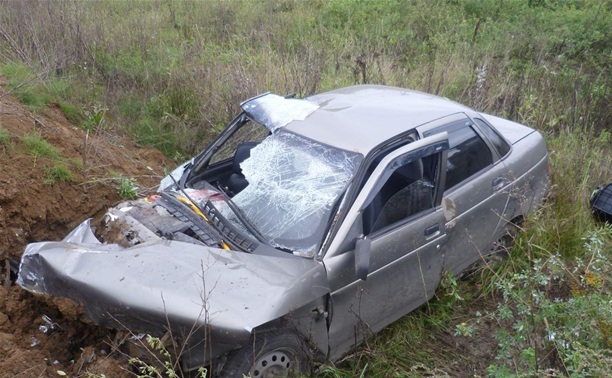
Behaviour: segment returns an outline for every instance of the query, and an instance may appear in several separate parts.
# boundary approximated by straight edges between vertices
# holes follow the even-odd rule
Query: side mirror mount
[[[357,238],[356,242],[355,251],[355,270],[357,278],[358,278],[364,281],[366,280],[369,272],[370,257],[371,249],[371,241],[362,235]]]

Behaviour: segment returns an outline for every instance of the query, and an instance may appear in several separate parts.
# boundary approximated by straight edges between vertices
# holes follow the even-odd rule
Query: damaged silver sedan
[[[110,210],[94,228],[87,219],[62,241],[29,244],[22,258],[18,281],[23,288],[36,293],[67,297],[84,305],[89,317],[98,324],[169,338],[180,356],[183,372],[207,365],[215,376],[267,377],[309,371],[319,362],[336,361],[367,338],[432,298],[445,270],[456,275],[493,252],[499,241],[505,241],[514,225],[540,204],[549,186],[548,156],[542,136],[531,128],[478,112],[443,98],[403,89],[379,86],[352,86],[296,100],[267,93],[244,102],[240,113],[207,149],[163,179],[157,195],[123,203]]]

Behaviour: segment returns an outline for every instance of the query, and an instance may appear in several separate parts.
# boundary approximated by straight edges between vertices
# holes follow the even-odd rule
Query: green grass
[[[36,158],[45,157],[53,159],[56,159],[60,157],[60,154],[57,149],[40,135],[41,134],[36,132],[25,135],[22,140],[30,155]]]
[[[66,79],[62,79],[52,76],[46,86],[46,88],[49,94],[54,97],[71,97],[71,86],[72,84],[70,80]]]
[[[81,112],[76,106],[69,102],[62,100],[58,100],[58,106],[63,112],[67,119],[76,124],[80,123],[83,117]]]
[[[139,188],[136,184],[136,180],[131,177],[127,177],[122,174],[118,174],[111,172],[110,175],[116,183],[116,188],[121,198],[126,199],[133,199],[138,197],[139,192]]]
[[[44,185],[52,185],[58,182],[74,182],[74,177],[71,171],[64,165],[59,162],[51,167],[45,169],[45,176]]]
[[[107,116],[142,142],[159,148],[168,156],[196,154],[216,133],[212,131],[236,114],[239,101],[269,90],[283,94],[296,93],[301,96],[355,83],[377,83],[411,88],[439,94],[485,111],[501,115],[554,132],[579,126],[601,130],[609,127],[612,118],[610,65],[612,17],[608,4],[593,0],[557,1],[510,0],[502,2],[490,0],[430,1],[373,0],[246,2],[183,2],[170,0],[163,6],[146,2],[86,4],[78,7],[79,18],[37,5],[25,15],[13,8],[2,16],[8,25],[23,23],[41,32],[30,37],[41,46],[55,46],[58,42],[51,37],[60,33],[64,36],[61,56],[43,55],[26,45],[20,46],[37,64],[6,63],[3,70],[13,83],[29,83],[21,98],[37,108],[48,102],[48,96],[70,103],[73,108],[60,104],[70,119],[77,119],[74,109],[85,111],[100,103],[108,108]],[[8,56],[21,57],[9,46],[0,45]]]
[[[0,72],[4,75],[9,78],[7,89],[12,90],[18,99],[29,107],[32,111],[39,111],[45,108],[51,102],[51,97],[43,84],[31,71],[25,64],[18,63],[9,63],[0,67]]]
[[[0,126],[0,146],[4,149],[6,149],[10,147],[11,145],[10,135],[7,130]]]
[[[67,79],[61,79],[54,76],[37,76],[29,66],[19,62],[12,62],[0,65],[0,73],[8,78],[8,84],[5,89],[12,92],[20,101],[27,105],[32,111],[39,112],[43,110],[53,102],[57,103],[68,119],[76,123],[82,118],[81,109],[71,101],[78,102],[78,98],[73,92],[71,87],[79,82]]]
[[[6,90],[12,91],[18,99],[29,107],[31,111],[39,112],[43,110],[53,102],[57,103],[68,119],[78,124],[82,117],[82,112],[78,106],[71,102],[78,100],[70,87],[78,82],[71,80],[58,78],[52,75],[45,77],[36,75],[31,68],[20,62],[10,62],[0,66],[0,73],[8,78],[8,84]]]

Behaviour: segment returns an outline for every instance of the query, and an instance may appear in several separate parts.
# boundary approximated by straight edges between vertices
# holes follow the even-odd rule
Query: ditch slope
[[[33,112],[7,92],[0,77],[0,245],[0,377],[59,377],[63,372],[70,376],[86,376],[90,373],[104,373],[106,377],[133,376],[127,370],[127,362],[121,353],[112,349],[114,333],[88,323],[79,306],[69,300],[49,298],[32,294],[13,284],[8,267],[8,260],[18,261],[27,243],[46,240],[59,240],[86,218],[100,216],[108,208],[121,200],[117,188],[119,176],[134,178],[141,194],[155,189],[165,169],[172,167],[157,150],[140,147],[102,127],[88,132],[70,123],[55,104],[40,112]],[[44,325],[43,314],[57,323],[57,331],[47,336],[38,327]],[[52,146],[49,150],[38,142],[45,140]],[[59,166],[59,172],[69,172],[69,176],[54,174]]]

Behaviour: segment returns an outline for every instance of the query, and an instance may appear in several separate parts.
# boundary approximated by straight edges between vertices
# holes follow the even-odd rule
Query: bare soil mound
[[[117,187],[119,176],[134,178],[142,194],[157,187],[164,170],[172,167],[157,150],[136,146],[132,141],[118,136],[103,128],[89,132],[71,124],[57,106],[52,106],[41,113],[34,113],[0,87],[0,216],[0,270],[2,280],[0,284],[0,377],[58,377],[58,370],[70,376],[86,376],[90,373],[104,373],[106,377],[130,376],[125,358],[110,346],[114,333],[88,323],[78,306],[71,301],[32,295],[11,283],[8,260],[18,261],[26,243],[45,240],[60,240],[74,227],[87,218],[96,216],[121,200]],[[43,314],[57,323],[56,331],[47,336],[38,327],[45,325]],[[42,138],[52,146],[50,150],[39,143]],[[56,173],[69,171],[68,177]]]

